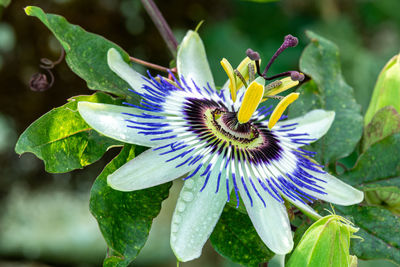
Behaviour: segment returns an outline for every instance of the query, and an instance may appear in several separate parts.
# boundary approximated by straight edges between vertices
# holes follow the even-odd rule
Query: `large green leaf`
[[[365,151],[371,144],[375,143],[380,140],[384,139],[386,137],[395,133],[400,132],[400,115],[393,106],[386,106],[376,112],[370,123],[365,127],[363,138],[363,151]]]
[[[312,42],[305,49],[300,60],[300,70],[311,77],[314,83],[303,85],[299,90],[301,94],[298,100],[291,105],[289,116],[294,117],[304,114],[308,111],[315,108],[321,108],[327,110],[332,110],[336,112],[335,119],[328,133],[320,140],[313,145],[316,150],[323,164],[328,164],[333,162],[337,159],[347,156],[353,151],[362,134],[363,120],[360,107],[356,102],[353,93],[353,89],[345,82],[341,72],[338,47],[328,40],[308,30],[307,35]]]
[[[400,133],[391,135],[372,145],[362,154],[360,156],[354,168],[350,171],[344,174],[342,178],[348,183],[356,186],[365,191],[365,198],[369,204],[380,205],[399,215],[400,213],[400,153]],[[373,123],[374,119],[370,122]]]
[[[389,182],[390,180],[400,176],[400,133],[396,133],[372,145],[363,153],[362,153],[357,161],[356,166],[350,171],[346,173],[341,177],[349,184],[354,185],[363,186],[381,181]]]
[[[113,189],[107,185],[107,176],[112,173],[125,163],[135,157],[135,147],[131,145],[125,145],[121,153],[107,165],[96,180],[91,191],[90,206],[90,210],[98,222],[101,231],[110,249],[108,256],[104,262],[104,266],[126,266],[135,258],[146,242],[153,220],[158,214],[161,208],[161,202],[168,197],[169,189],[172,183],[169,183],[143,190],[131,192],[121,192]]]
[[[128,95],[128,84],[111,71],[107,64],[107,51],[112,47],[118,50],[126,62],[129,62],[129,55],[115,44],[98,35],[86,31],[79,26],[71,24],[64,18],[58,15],[44,13],[42,9],[34,6],[27,6],[25,12],[30,16],[34,16],[41,20],[52,32],[62,45],[66,52],[66,61],[70,68],[79,76],[86,81],[89,88],[95,90],[99,90],[109,92],[119,96],[124,96]]]
[[[270,251],[262,241],[255,230],[247,214],[242,213],[231,207],[226,206],[217,225],[216,226],[210,238],[212,244],[214,248],[218,253],[231,260],[246,266],[259,266],[260,263],[269,261],[274,255],[274,253]]]
[[[77,101],[84,101],[117,104],[121,102],[103,93],[96,93],[90,96],[79,96],[69,99],[69,103],[54,109],[45,114],[30,125],[21,135],[16,145],[15,150],[18,154],[29,152],[34,153],[36,156],[44,161],[46,171],[53,173],[59,173],[68,172],[91,164],[98,160],[110,147],[123,145],[122,143],[101,135],[94,130],[82,119],[77,110]]]
[[[355,224],[355,226],[361,229],[355,234],[363,239],[352,239],[350,254],[356,255],[358,258],[367,260],[378,259],[388,259],[400,264],[400,219],[389,211],[381,207],[361,206],[351,206],[347,207],[341,206],[335,206],[334,209],[338,214],[348,218]],[[328,207],[326,204],[316,208],[321,214],[324,213],[323,209]]]
[[[390,259],[400,264],[400,222],[399,218],[388,210],[382,207],[355,206],[349,207],[336,206],[335,209],[344,216],[349,216],[354,219],[354,223],[361,229],[358,233],[365,241],[356,240],[352,241],[353,245],[353,253],[362,259],[374,259],[385,258]],[[383,139],[372,145],[363,153],[360,156],[354,168],[341,177],[348,183],[363,189],[367,195],[372,192],[378,197],[384,194],[398,194],[400,191],[400,152],[400,133],[396,133]],[[390,207],[387,202],[386,208],[392,210],[396,210],[396,206]]]

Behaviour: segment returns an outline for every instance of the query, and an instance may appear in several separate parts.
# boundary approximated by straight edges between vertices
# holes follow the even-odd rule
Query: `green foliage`
[[[217,225],[216,226],[210,238],[210,240],[214,248],[218,253],[231,260],[246,266],[259,266],[259,263],[266,262],[270,260],[273,257],[274,253],[269,250],[260,238],[254,228],[247,214],[242,213],[233,208],[226,206]]]
[[[368,206],[336,207],[337,212],[351,218],[360,229],[359,235],[365,239],[352,242],[352,252],[362,259],[388,258],[400,264],[400,223],[397,217],[388,210],[396,211],[400,202],[399,188],[400,184],[400,116],[393,108],[387,107],[378,111],[366,128],[362,145],[363,151],[354,168],[343,175],[345,181],[366,191],[371,203],[381,205],[386,208]],[[359,106],[354,99],[352,88],[345,82],[341,71],[338,48],[331,42],[312,32],[306,32],[311,41],[304,51],[300,61],[301,71],[311,77],[310,81],[300,87],[299,92],[303,95],[291,107],[289,116],[298,116],[316,108],[336,111],[336,117],[331,129],[321,140],[312,145],[317,152],[323,164],[328,165],[350,154],[356,147],[362,135],[363,121]],[[119,155],[110,162],[96,180],[91,191],[90,208],[109,247],[104,266],[127,266],[138,254],[146,242],[153,219],[159,213],[162,201],[167,197],[171,183],[135,192],[117,192],[107,185],[107,177],[125,163],[134,158],[138,148],[131,145],[125,145]],[[120,142],[112,140],[99,134],[83,121],[77,110],[77,101],[85,101],[118,104],[121,102],[101,92],[90,96],[80,96],[70,99],[68,103],[45,114],[31,125],[21,136],[16,146],[16,153],[32,152],[44,161],[47,172],[66,172],[89,165],[97,160],[112,146],[123,146]],[[106,56],[109,48],[114,47],[120,52],[125,61],[129,62],[129,55],[116,45],[100,36],[87,32],[77,25],[70,24],[61,16],[44,13],[39,7],[26,7],[26,13],[39,19],[51,30],[66,51],[66,61],[71,69],[87,82],[89,89],[100,90],[128,98],[128,85],[108,68]],[[210,239],[215,250],[232,261],[248,266],[257,266],[261,263],[269,261],[273,255],[257,234],[243,206],[238,209],[230,207],[233,203],[228,203]],[[328,265],[329,260],[339,260],[333,266],[344,266],[347,262],[350,230],[334,221],[327,222],[322,219],[313,226],[306,231],[306,224],[301,224],[295,235],[295,243],[299,244],[288,261],[289,266],[298,266],[311,263],[317,266]],[[316,248],[320,253],[309,253],[307,258],[303,254],[315,245],[304,245],[310,233],[314,233],[318,232],[322,246]],[[396,197],[391,203],[381,201],[385,194]],[[267,0],[247,0],[257,2],[270,2]]]
[[[370,146],[359,158],[356,165],[351,171],[346,173],[343,177],[346,182],[358,186],[366,192],[366,199],[368,203],[382,206],[397,214],[400,214],[400,156],[398,152],[400,151],[400,133],[395,133]]]
[[[116,191],[107,185],[107,176],[111,174],[125,163],[134,158],[135,154],[135,147],[131,145],[125,145],[120,154],[111,161],[104,169],[95,182],[91,191],[90,206],[90,210],[98,222],[101,231],[109,247],[109,252],[104,262],[104,266],[127,266],[137,255],[143,247],[147,239],[153,220],[158,214],[161,208],[161,202],[168,197],[169,189],[172,183],[169,183],[143,190],[131,192],[126,192]]]
[[[54,109],[45,114],[34,122],[21,134],[16,145],[15,150],[19,155],[28,152],[34,153],[37,157],[43,160],[45,164],[46,171],[53,173],[59,173],[68,172],[91,164],[98,160],[110,147],[123,145],[117,141],[104,136],[93,130],[81,117],[77,109],[77,105],[78,101],[100,102],[103,103],[117,104],[121,102],[103,93],[96,93],[90,96],[79,96],[69,99],[69,103]]]
[[[309,227],[302,237],[298,245],[292,254],[287,264],[288,267],[296,267],[300,266],[317,267],[323,266],[330,267],[349,267],[349,254],[350,238],[357,229],[346,223],[340,216],[334,215],[329,215],[322,218]]]
[[[0,0],[0,6],[7,7],[11,2],[11,0]]]
[[[322,37],[308,30],[307,35],[312,42],[305,49],[300,60],[300,65],[301,71],[310,76],[315,82],[303,85],[298,91],[303,95],[298,100],[291,105],[290,114],[301,115],[315,108],[321,108],[327,110],[332,110],[336,112],[335,119],[330,129],[326,135],[313,145],[322,163],[327,164],[331,163],[338,159],[349,155],[354,149],[361,137],[362,132],[363,120],[360,111],[360,107],[356,102],[353,95],[353,90],[344,80],[341,71],[338,48],[333,43]]]
[[[389,182],[400,175],[400,152],[400,133],[396,133],[372,145],[363,153],[360,156],[355,167],[350,171],[346,173],[342,176],[345,182],[354,185],[364,186],[373,183],[380,181],[384,181]]]
[[[399,206],[400,178],[400,146],[400,133],[396,133],[385,138],[373,144],[363,153],[360,156],[355,167],[350,171],[344,174],[342,178],[348,183],[357,186],[366,192],[366,198],[375,198],[373,204],[380,204],[384,207],[370,207],[360,206],[344,207],[336,206],[336,210],[345,216],[349,216],[360,229],[359,235],[364,238],[363,242],[357,240],[353,242],[353,251],[360,259],[374,259],[385,258],[390,259],[400,264],[400,221],[398,217],[386,209],[397,211]],[[385,203],[383,198],[389,195],[391,202]],[[376,198],[380,199],[382,203],[378,202]]]
[[[93,90],[99,90],[112,93],[119,96],[128,96],[128,86],[126,82],[121,79],[109,69],[107,62],[107,51],[112,47],[118,50],[126,62],[129,62],[129,55],[115,44],[98,35],[86,31],[79,26],[71,24],[64,18],[58,15],[44,13],[42,9],[34,6],[29,6],[25,8],[26,15],[34,16],[41,20],[43,24],[48,27],[60,42],[66,53],[66,61],[70,68],[79,76],[86,81],[89,88]]]

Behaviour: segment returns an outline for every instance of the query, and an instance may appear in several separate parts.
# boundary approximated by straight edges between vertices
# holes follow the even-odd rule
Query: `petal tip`
[[[120,183],[118,183],[118,179],[113,175],[114,173],[107,176],[107,185],[113,189],[119,191],[126,192],[133,191],[126,188]]]
[[[176,258],[181,262],[186,262],[199,258],[201,255],[202,250],[198,251],[190,250],[186,249],[188,248],[187,244],[183,244],[179,245],[180,244],[172,241],[173,239],[171,238],[170,244]]]

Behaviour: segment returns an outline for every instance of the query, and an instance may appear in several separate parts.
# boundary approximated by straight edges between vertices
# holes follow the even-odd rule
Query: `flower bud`
[[[364,125],[367,125],[371,120],[378,110],[386,106],[393,106],[400,113],[400,53],[389,60],[379,75],[373,93],[371,100],[364,119]]]
[[[353,227],[349,221],[340,216],[334,214],[322,218],[309,227],[302,237],[298,245],[294,251],[288,262],[287,267],[296,267],[300,266],[315,267],[348,267],[352,262],[354,265],[354,259],[350,257],[349,253],[350,239],[354,233],[358,231],[358,228]]]

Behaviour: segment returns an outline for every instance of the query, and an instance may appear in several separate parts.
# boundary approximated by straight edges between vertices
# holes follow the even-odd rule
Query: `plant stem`
[[[134,62],[152,69],[158,70],[160,71],[169,73],[170,72],[177,72],[173,70],[175,69],[170,69],[162,66],[145,61],[131,56],[129,58],[131,62]]]
[[[155,3],[151,0],[141,0],[142,3],[145,9],[153,21],[155,25],[159,31],[161,35],[168,47],[173,56],[174,56],[175,58],[178,45],[178,43],[176,39],[173,34],[171,29],[158,8]]]

